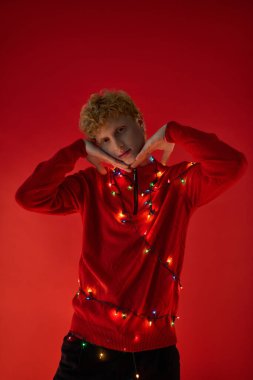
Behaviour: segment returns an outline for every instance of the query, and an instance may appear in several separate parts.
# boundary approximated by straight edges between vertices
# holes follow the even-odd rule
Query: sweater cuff
[[[174,125],[174,122],[172,121],[168,122],[166,125],[165,134],[165,138],[167,142],[171,143],[175,143],[175,142],[172,137],[171,134],[171,129]]]
[[[85,143],[83,139],[81,138],[79,139],[78,139],[72,143],[73,148],[77,151],[80,155],[81,156],[85,158],[87,155],[87,153]]]

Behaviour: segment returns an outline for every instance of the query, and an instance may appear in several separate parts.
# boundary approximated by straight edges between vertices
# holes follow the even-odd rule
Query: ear
[[[144,122],[142,118],[140,117],[137,118],[137,122],[141,127],[144,123]]]

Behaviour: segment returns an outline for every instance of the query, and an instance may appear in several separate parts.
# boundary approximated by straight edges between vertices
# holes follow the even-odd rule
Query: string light
[[[115,318],[120,318],[124,320],[128,318],[129,314],[136,317],[143,318],[151,329],[155,321],[162,318],[169,319],[169,325],[173,328],[176,320],[180,317],[168,314],[160,315],[154,308],[151,312],[152,317],[149,315],[139,314],[133,310],[122,308],[118,305],[114,305],[109,302],[95,298],[96,291],[88,286],[86,294],[82,289],[80,285],[80,281],[78,280],[79,284],[79,288],[75,295],[80,298],[82,293],[84,300],[91,302],[96,301],[107,305],[111,308],[112,316]],[[152,193],[158,190],[157,182],[165,172],[158,170],[155,172],[156,178],[149,183],[149,188],[141,192],[139,196],[143,197],[149,194],[149,198],[144,202],[144,206],[149,206],[149,211],[146,219],[150,221],[151,217],[155,215],[160,211],[153,209],[153,203],[151,197]],[[164,263],[158,255],[158,259],[165,269],[167,269],[173,281],[177,281],[180,289],[180,291],[183,287],[177,274],[172,271],[170,267],[173,262],[173,255],[170,255]],[[117,216],[121,223],[131,222],[135,228],[137,233],[138,231],[131,218],[131,214],[127,214],[121,210]],[[146,240],[147,232],[146,229],[142,236],[147,246],[142,252],[146,255],[153,249]],[[109,181],[108,185],[111,190],[113,185],[117,187],[119,191],[111,191],[112,196],[121,195],[120,190],[116,182]],[[114,168],[112,172],[114,177],[120,177],[124,176],[130,178],[122,173],[119,168]],[[182,185],[186,185],[186,175],[181,173],[181,175],[177,176],[173,180],[179,179]],[[105,360],[105,353],[101,350],[98,354],[99,360]],[[140,379],[140,375],[135,367],[135,375],[136,379]],[[127,188],[128,192],[133,190],[132,184],[128,184]],[[149,160],[152,164],[155,161],[153,156],[149,156]],[[82,341],[82,349],[87,346],[88,342]],[[194,162],[187,163],[187,168],[189,168],[196,163]],[[171,184],[172,180],[167,178],[165,185]],[[135,342],[139,342],[140,338],[137,334],[134,339]],[[124,351],[126,351],[126,347],[124,347]],[[120,196],[121,201],[123,201]],[[122,203],[123,207],[124,203]]]
[[[196,162],[189,162],[186,167],[187,168],[188,168],[196,164]]]
[[[157,310],[152,310],[152,318],[150,315],[140,314],[132,310],[128,309],[127,311],[124,307],[124,309],[117,305],[117,306],[111,303],[106,301],[100,300],[94,296],[92,298],[88,297],[87,298],[87,293],[85,293],[80,287],[80,293],[84,295],[84,299],[89,301],[90,302],[91,300],[100,303],[108,305],[111,309],[112,315],[117,318],[120,314],[122,319],[126,319],[129,315],[130,314],[136,317],[144,319],[148,322],[148,326],[150,321],[153,322],[158,319],[168,318],[174,318],[174,319],[178,318],[177,316],[173,316],[169,314],[160,315],[158,316],[157,314]],[[139,340],[139,336],[135,336],[135,341]]]
[[[114,175],[118,176],[122,175],[121,170],[118,168],[114,168],[113,171]]]
[[[171,264],[173,259],[172,258],[170,255],[167,260],[167,263],[170,265]]]
[[[102,352],[99,352],[99,358],[100,360],[105,359],[105,355],[104,352],[100,351]]]
[[[163,175],[164,171],[156,170],[155,175],[156,173],[156,179],[155,179],[149,183],[149,188],[143,191],[139,194],[143,197],[148,194],[151,196],[151,194],[157,187],[155,185],[160,177]],[[144,206],[149,206],[149,211],[147,215],[147,221],[151,221],[151,216],[153,216],[156,214],[156,210],[152,208],[152,202],[151,198],[149,200],[144,201]],[[121,223],[125,224],[128,220],[130,222],[131,220],[126,219],[124,214],[120,211],[119,216]],[[114,176],[118,176],[122,174],[119,168],[115,168],[113,171]],[[166,266],[171,265],[172,261],[172,256],[168,257],[167,262],[162,264],[166,264]],[[184,177],[178,176],[179,180],[183,184],[187,183]],[[143,251],[145,255],[149,253],[151,251],[151,247],[149,247],[144,249],[144,251]],[[178,278],[177,277],[175,273],[171,272],[172,276],[172,278],[174,281]],[[155,161],[153,156],[149,156],[149,161],[153,163]],[[133,189],[133,185],[128,185],[127,188],[128,190]],[[187,168],[195,164],[191,162],[187,164]],[[166,182],[170,184],[170,179],[169,178]],[[147,234],[147,230],[144,234],[145,235]],[[180,285],[180,290],[182,287],[180,283]]]
[[[91,288],[89,288],[87,289],[88,295],[86,297],[87,300],[89,300],[93,298],[93,292]]]

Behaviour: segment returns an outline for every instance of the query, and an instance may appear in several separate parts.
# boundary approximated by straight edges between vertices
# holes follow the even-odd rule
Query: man
[[[76,212],[81,213],[83,225],[83,244],[79,267],[79,288],[73,299],[74,313],[69,331],[63,340],[61,360],[53,380],[109,379],[126,380],[139,378],[148,380],[159,379],[180,380],[180,360],[175,329],[179,296],[182,285],[180,275],[182,269],[187,228],[192,213],[196,208],[209,202],[227,189],[241,177],[246,167],[246,160],[243,154],[220,140],[214,135],[172,121],[159,128],[153,136],[147,139],[143,117],[131,98],[123,91],[106,91],[92,95],[81,111],[80,128],[87,136],[61,149],[50,159],[39,164],[31,175],[16,192],[16,200],[23,208],[40,213],[64,215]],[[176,143],[192,154],[193,162],[184,161],[172,166],[167,166],[166,162]],[[68,176],[79,156],[86,158],[93,166]],[[161,164],[151,154],[159,148],[164,151]]]

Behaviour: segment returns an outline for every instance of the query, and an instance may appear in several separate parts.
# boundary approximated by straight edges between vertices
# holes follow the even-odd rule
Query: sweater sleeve
[[[179,145],[193,156],[194,165],[189,165],[183,176],[185,188],[190,201],[193,207],[198,207],[211,201],[239,180],[246,170],[247,166],[247,161],[244,154],[219,139],[216,134],[211,133],[207,133],[191,127],[181,125],[173,121],[167,123],[165,133],[165,139],[169,142],[173,142]]]
[[[65,175],[73,169],[77,160],[81,157],[86,157],[87,155],[84,142],[81,138],[71,144],[62,148],[58,151],[49,159],[38,164],[35,168],[33,172],[17,190],[15,194],[15,198],[18,204],[29,211],[48,214],[68,214],[80,211],[84,201],[84,196],[86,189],[86,182],[82,171],[66,176]]]

